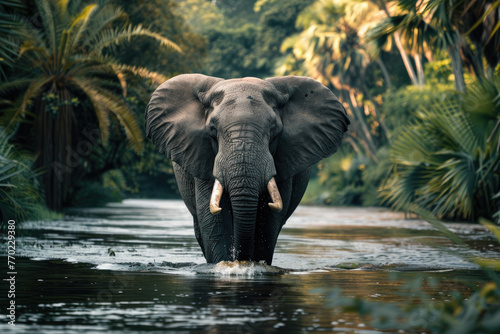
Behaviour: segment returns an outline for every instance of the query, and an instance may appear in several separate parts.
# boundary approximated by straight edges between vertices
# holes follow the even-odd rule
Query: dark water
[[[72,212],[64,220],[47,222],[30,222],[16,227],[16,327],[7,326],[7,319],[0,323],[0,333],[53,333],[169,331],[183,333],[305,333],[317,331],[339,333],[378,333],[383,332],[369,327],[369,319],[328,307],[327,292],[316,288],[341,288],[345,296],[359,296],[368,300],[398,303],[404,305],[421,294],[405,287],[420,278],[433,279],[437,284],[425,284],[421,287],[428,299],[447,300],[453,289],[467,295],[488,278],[476,267],[457,254],[458,250],[467,256],[478,255],[497,258],[499,249],[490,234],[480,226],[453,223],[450,228],[464,238],[472,249],[465,251],[457,248],[425,222],[420,220],[404,220],[400,214],[381,209],[300,207],[284,228],[280,236],[272,267],[259,264],[221,265],[207,265],[194,238],[190,215],[180,201],[129,200],[103,208]],[[2,235],[1,262],[6,263],[6,238]],[[4,284],[0,293],[4,310],[7,288]]]

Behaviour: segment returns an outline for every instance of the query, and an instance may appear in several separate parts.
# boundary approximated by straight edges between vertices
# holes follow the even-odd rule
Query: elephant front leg
[[[283,210],[276,212],[270,210],[267,204],[270,199],[266,192],[261,196],[256,229],[255,246],[255,253],[256,261],[264,260],[267,264],[271,265],[277,240],[280,232],[283,226],[299,204],[306,190],[312,168],[309,168],[304,171],[294,176],[293,178],[279,182],[278,186],[283,202]]]
[[[283,204],[283,209],[278,212],[271,210],[268,205],[270,198],[269,194],[266,192],[261,195],[259,201],[259,205],[258,216],[256,225],[255,244],[255,252],[254,250],[255,261],[259,261],[264,260],[267,264],[271,265],[277,240],[282,227],[286,220],[290,202],[292,195],[292,180],[290,179],[278,183],[278,188],[280,192]]]
[[[203,252],[204,252],[203,242],[200,231],[197,214],[196,205],[196,197],[195,184],[194,177],[179,165],[174,162],[172,162],[174,173],[180,194],[189,211],[193,217],[193,221],[195,236]]]
[[[221,261],[228,261],[233,260],[233,252],[232,248],[233,242],[233,230],[230,204],[227,196],[222,196],[220,203],[222,210],[219,214],[215,215],[210,212],[210,199],[213,187],[213,182],[203,180],[195,178],[196,200],[196,207],[199,232],[202,242],[204,255],[208,263],[217,263]]]

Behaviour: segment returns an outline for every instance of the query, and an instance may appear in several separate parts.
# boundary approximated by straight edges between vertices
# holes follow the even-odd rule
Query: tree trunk
[[[455,89],[460,92],[465,93],[466,89],[464,78],[462,61],[460,53],[460,47],[458,41],[452,45],[448,46],[448,51],[451,58],[452,66],[455,79]]]
[[[354,151],[359,155],[361,153],[360,149],[356,143],[356,142],[352,136],[348,135],[343,139],[350,144]]]
[[[395,43],[399,51],[403,61],[406,69],[411,80],[413,85],[418,86],[418,82],[416,77],[415,72],[408,56],[401,41],[401,37],[399,31],[396,31],[393,36],[394,36]]]
[[[485,78],[485,73],[483,65],[483,53],[482,46],[477,43],[474,43],[475,48],[475,52],[465,43],[464,52],[471,62],[473,70],[477,78],[481,81]]]
[[[421,55],[417,53],[417,54],[414,55],[415,63],[418,76],[418,83],[420,87],[423,87],[425,85],[425,81],[424,70],[422,64]]]
[[[364,117],[357,104],[354,93],[352,90],[347,93],[349,96],[344,100],[347,100],[352,111],[356,119],[360,123],[362,133],[366,140],[366,144],[365,148],[367,149],[367,153],[371,156],[373,160],[377,162],[376,155],[375,157],[376,147],[374,141],[369,128]]]
[[[377,59],[377,64],[378,64],[380,68],[385,81],[386,81],[386,85],[388,90],[391,90],[392,86],[392,84],[389,73],[385,65],[379,56]]]
[[[67,199],[68,194],[71,183],[71,176],[74,170],[80,163],[78,155],[72,150],[72,109],[69,103],[70,95],[66,89],[59,90],[55,89],[52,91],[56,98],[50,102],[39,101],[37,110],[36,127],[36,132],[37,144],[36,148],[37,156],[35,162],[35,168],[40,169],[42,173],[41,179],[45,194],[45,200],[48,207],[54,210],[60,210]]]
[[[396,45],[399,51],[403,61],[406,69],[411,80],[413,85],[417,86],[418,82],[414,71],[409,58],[407,54],[401,41],[400,31],[395,31],[393,35]],[[375,1],[376,4],[384,11],[388,18],[392,17],[388,9],[384,0],[380,1]]]

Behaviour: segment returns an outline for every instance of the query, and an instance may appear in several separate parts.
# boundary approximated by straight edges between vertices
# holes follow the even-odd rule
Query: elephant
[[[223,261],[263,261],[271,265],[278,236],[284,224],[297,207],[305,192],[313,165],[337,151],[350,122],[343,106],[331,90],[312,78],[296,76],[287,76],[262,79],[252,77],[232,79],[217,78],[200,74],[182,74],[167,80],[156,89],[150,99],[145,111],[146,133],[160,153],[164,153],[171,160],[175,177],[180,194],[193,218],[195,236],[208,264]]]

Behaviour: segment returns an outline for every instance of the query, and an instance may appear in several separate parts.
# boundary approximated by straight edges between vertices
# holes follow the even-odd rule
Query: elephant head
[[[349,120],[342,105],[330,90],[311,78],[291,76],[265,79],[249,78],[224,80],[199,74],[184,74],[170,79],[157,88],[151,98],[146,110],[146,131],[158,150],[184,169],[191,177],[214,183],[210,201],[210,212],[216,216],[222,209],[218,206],[222,196],[228,196],[231,204],[231,214],[233,230],[233,248],[237,250],[236,258],[242,260],[252,259],[256,223],[259,199],[263,193],[269,192],[269,210],[280,211],[283,206],[277,183],[291,178],[336,151],[340,145]]]

